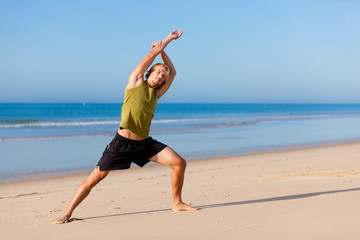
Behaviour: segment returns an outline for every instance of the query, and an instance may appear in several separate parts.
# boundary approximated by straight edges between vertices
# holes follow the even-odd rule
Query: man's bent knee
[[[174,167],[175,168],[180,169],[178,170],[183,170],[185,169],[187,164],[186,160],[181,157],[179,157],[173,162],[175,162]]]

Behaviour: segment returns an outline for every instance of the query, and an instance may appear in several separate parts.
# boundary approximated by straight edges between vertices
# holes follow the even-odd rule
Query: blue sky
[[[183,36],[169,45],[166,50],[178,72],[172,87],[160,102],[228,102],[251,103],[360,103],[360,13],[360,1],[335,0],[261,1],[147,1],[94,1],[88,0],[36,1],[0,0],[0,102],[122,102],[128,76],[150,49],[152,42],[163,39],[174,29],[184,29]]]

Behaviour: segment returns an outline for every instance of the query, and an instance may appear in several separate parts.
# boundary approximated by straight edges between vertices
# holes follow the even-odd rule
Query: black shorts
[[[106,171],[113,170],[126,169],[130,168],[132,162],[142,167],[150,161],[149,159],[154,156],[168,146],[164,144],[155,140],[150,137],[140,141],[129,139],[122,136],[117,133],[112,141],[108,144],[104,151],[102,156],[97,165],[100,171]]]

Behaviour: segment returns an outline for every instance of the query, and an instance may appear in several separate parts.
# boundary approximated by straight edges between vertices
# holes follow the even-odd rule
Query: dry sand
[[[109,176],[97,186],[86,200],[75,211],[72,217],[84,219],[66,224],[58,225],[49,224],[51,220],[60,216],[65,209],[78,185],[85,179],[85,175],[4,184],[0,185],[0,239],[172,239],[298,239],[305,240],[318,239],[360,239],[360,205],[360,143],[346,144],[243,156],[192,161],[188,165],[183,195],[183,200],[202,209],[195,212],[171,212],[171,202],[170,169],[159,165],[146,166],[142,169],[135,167],[129,170],[111,172]]]

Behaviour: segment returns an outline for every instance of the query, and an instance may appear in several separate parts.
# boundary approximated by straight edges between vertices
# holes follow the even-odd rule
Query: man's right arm
[[[143,80],[144,82],[144,74],[146,71],[148,69],[155,59],[165,48],[171,41],[178,38],[182,35],[183,31],[181,30],[175,30],[166,37],[163,41],[159,41],[152,44],[152,48],[149,52],[142,60],[137,66],[134,71],[130,74],[128,84],[126,88],[133,88],[139,85]]]
[[[161,48],[161,42],[157,42],[152,45],[153,46],[151,50],[149,52],[142,60],[137,66],[134,71],[130,74],[128,84],[126,88],[133,88],[137,86],[142,82],[140,81],[144,81],[144,74],[145,72],[153,62],[158,54],[162,51]]]

